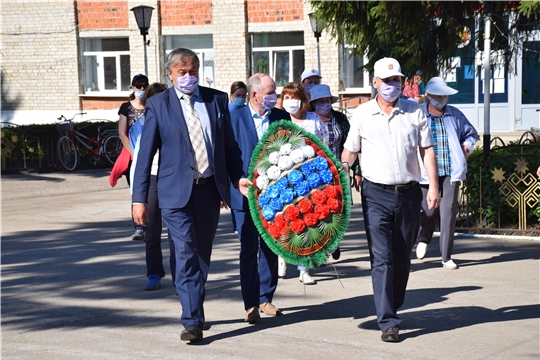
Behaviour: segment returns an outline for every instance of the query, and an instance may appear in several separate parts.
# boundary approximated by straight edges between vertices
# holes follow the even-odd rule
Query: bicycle
[[[114,164],[122,149],[122,143],[118,135],[118,129],[111,129],[100,131],[105,122],[98,122],[97,135],[97,139],[87,136],[75,129],[73,119],[78,115],[82,115],[86,113],[77,113],[70,120],[62,115],[56,120],[61,121],[56,124],[58,133],[61,135],[57,144],[57,151],[60,162],[67,171],[72,171],[77,167],[79,160],[79,152],[75,144],[75,140],[89,150],[92,155],[90,161],[95,165],[104,158],[112,164]]]

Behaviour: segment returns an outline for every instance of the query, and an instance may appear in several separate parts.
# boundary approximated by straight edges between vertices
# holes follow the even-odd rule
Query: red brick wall
[[[187,1],[171,0],[161,0],[160,6],[161,18],[161,24],[163,27],[170,26],[202,25],[212,24],[212,0],[191,0]]]
[[[128,24],[129,16],[133,16],[129,10],[127,1],[97,1],[79,0],[77,3],[77,7],[79,27],[81,30],[98,29],[128,29]]]
[[[269,22],[303,20],[304,16],[303,0],[247,0],[247,8],[248,22],[252,23]]]
[[[122,103],[129,101],[129,97],[115,98],[109,98],[111,97],[103,98],[96,98],[94,97],[90,98],[86,98],[82,97],[82,110],[106,110],[119,109]]]

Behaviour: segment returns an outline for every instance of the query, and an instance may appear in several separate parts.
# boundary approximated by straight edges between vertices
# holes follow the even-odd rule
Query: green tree
[[[452,59],[460,48],[467,46],[474,50],[467,52],[473,56],[478,51],[483,51],[484,14],[489,13],[492,20],[491,35],[491,53],[504,54],[504,63],[507,71],[515,71],[515,65],[520,47],[514,44],[521,44],[529,39],[533,30],[540,30],[540,1],[495,1],[491,2],[465,1],[323,1],[309,0],[314,11],[314,15],[338,42],[353,45],[353,55],[366,55],[371,61],[363,67],[370,72],[375,61],[383,57],[394,57],[401,63],[403,74],[411,76],[418,69],[423,69],[425,79],[438,75],[441,70],[450,70],[452,66]]]

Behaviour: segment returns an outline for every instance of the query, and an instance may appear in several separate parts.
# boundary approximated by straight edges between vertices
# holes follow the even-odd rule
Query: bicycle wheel
[[[122,149],[122,143],[118,135],[112,135],[108,137],[107,137],[104,143],[104,148],[105,154],[104,154],[108,161],[112,164],[114,164]]]
[[[59,138],[58,143],[57,152],[58,150],[58,157],[62,165],[67,171],[71,171],[75,169],[77,165],[78,161],[78,155],[77,150],[74,143],[68,136],[64,135]]]

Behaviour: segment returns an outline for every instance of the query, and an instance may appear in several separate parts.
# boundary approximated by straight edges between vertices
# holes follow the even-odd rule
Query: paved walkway
[[[144,243],[131,240],[129,192],[123,179],[115,189],[109,188],[107,171],[2,176],[1,302],[2,318],[2,359],[255,359],[536,359],[540,358],[539,241],[525,238],[457,238],[454,258],[461,268],[453,271],[441,268],[437,240],[430,246],[425,261],[414,260],[405,304],[400,314],[404,320],[400,344],[382,343],[375,321],[367,245],[357,193],[348,233],[342,243],[341,259],[311,273],[318,285],[305,287],[297,280],[298,272],[290,265],[286,279],[280,280],[274,302],[286,315],[275,318],[264,316],[256,326],[245,323],[239,284],[238,256],[239,242],[231,231],[230,214],[224,210],[215,243],[205,309],[210,327],[200,345],[188,345],[180,341],[180,307],[168,274],[159,291],[145,292]]]

